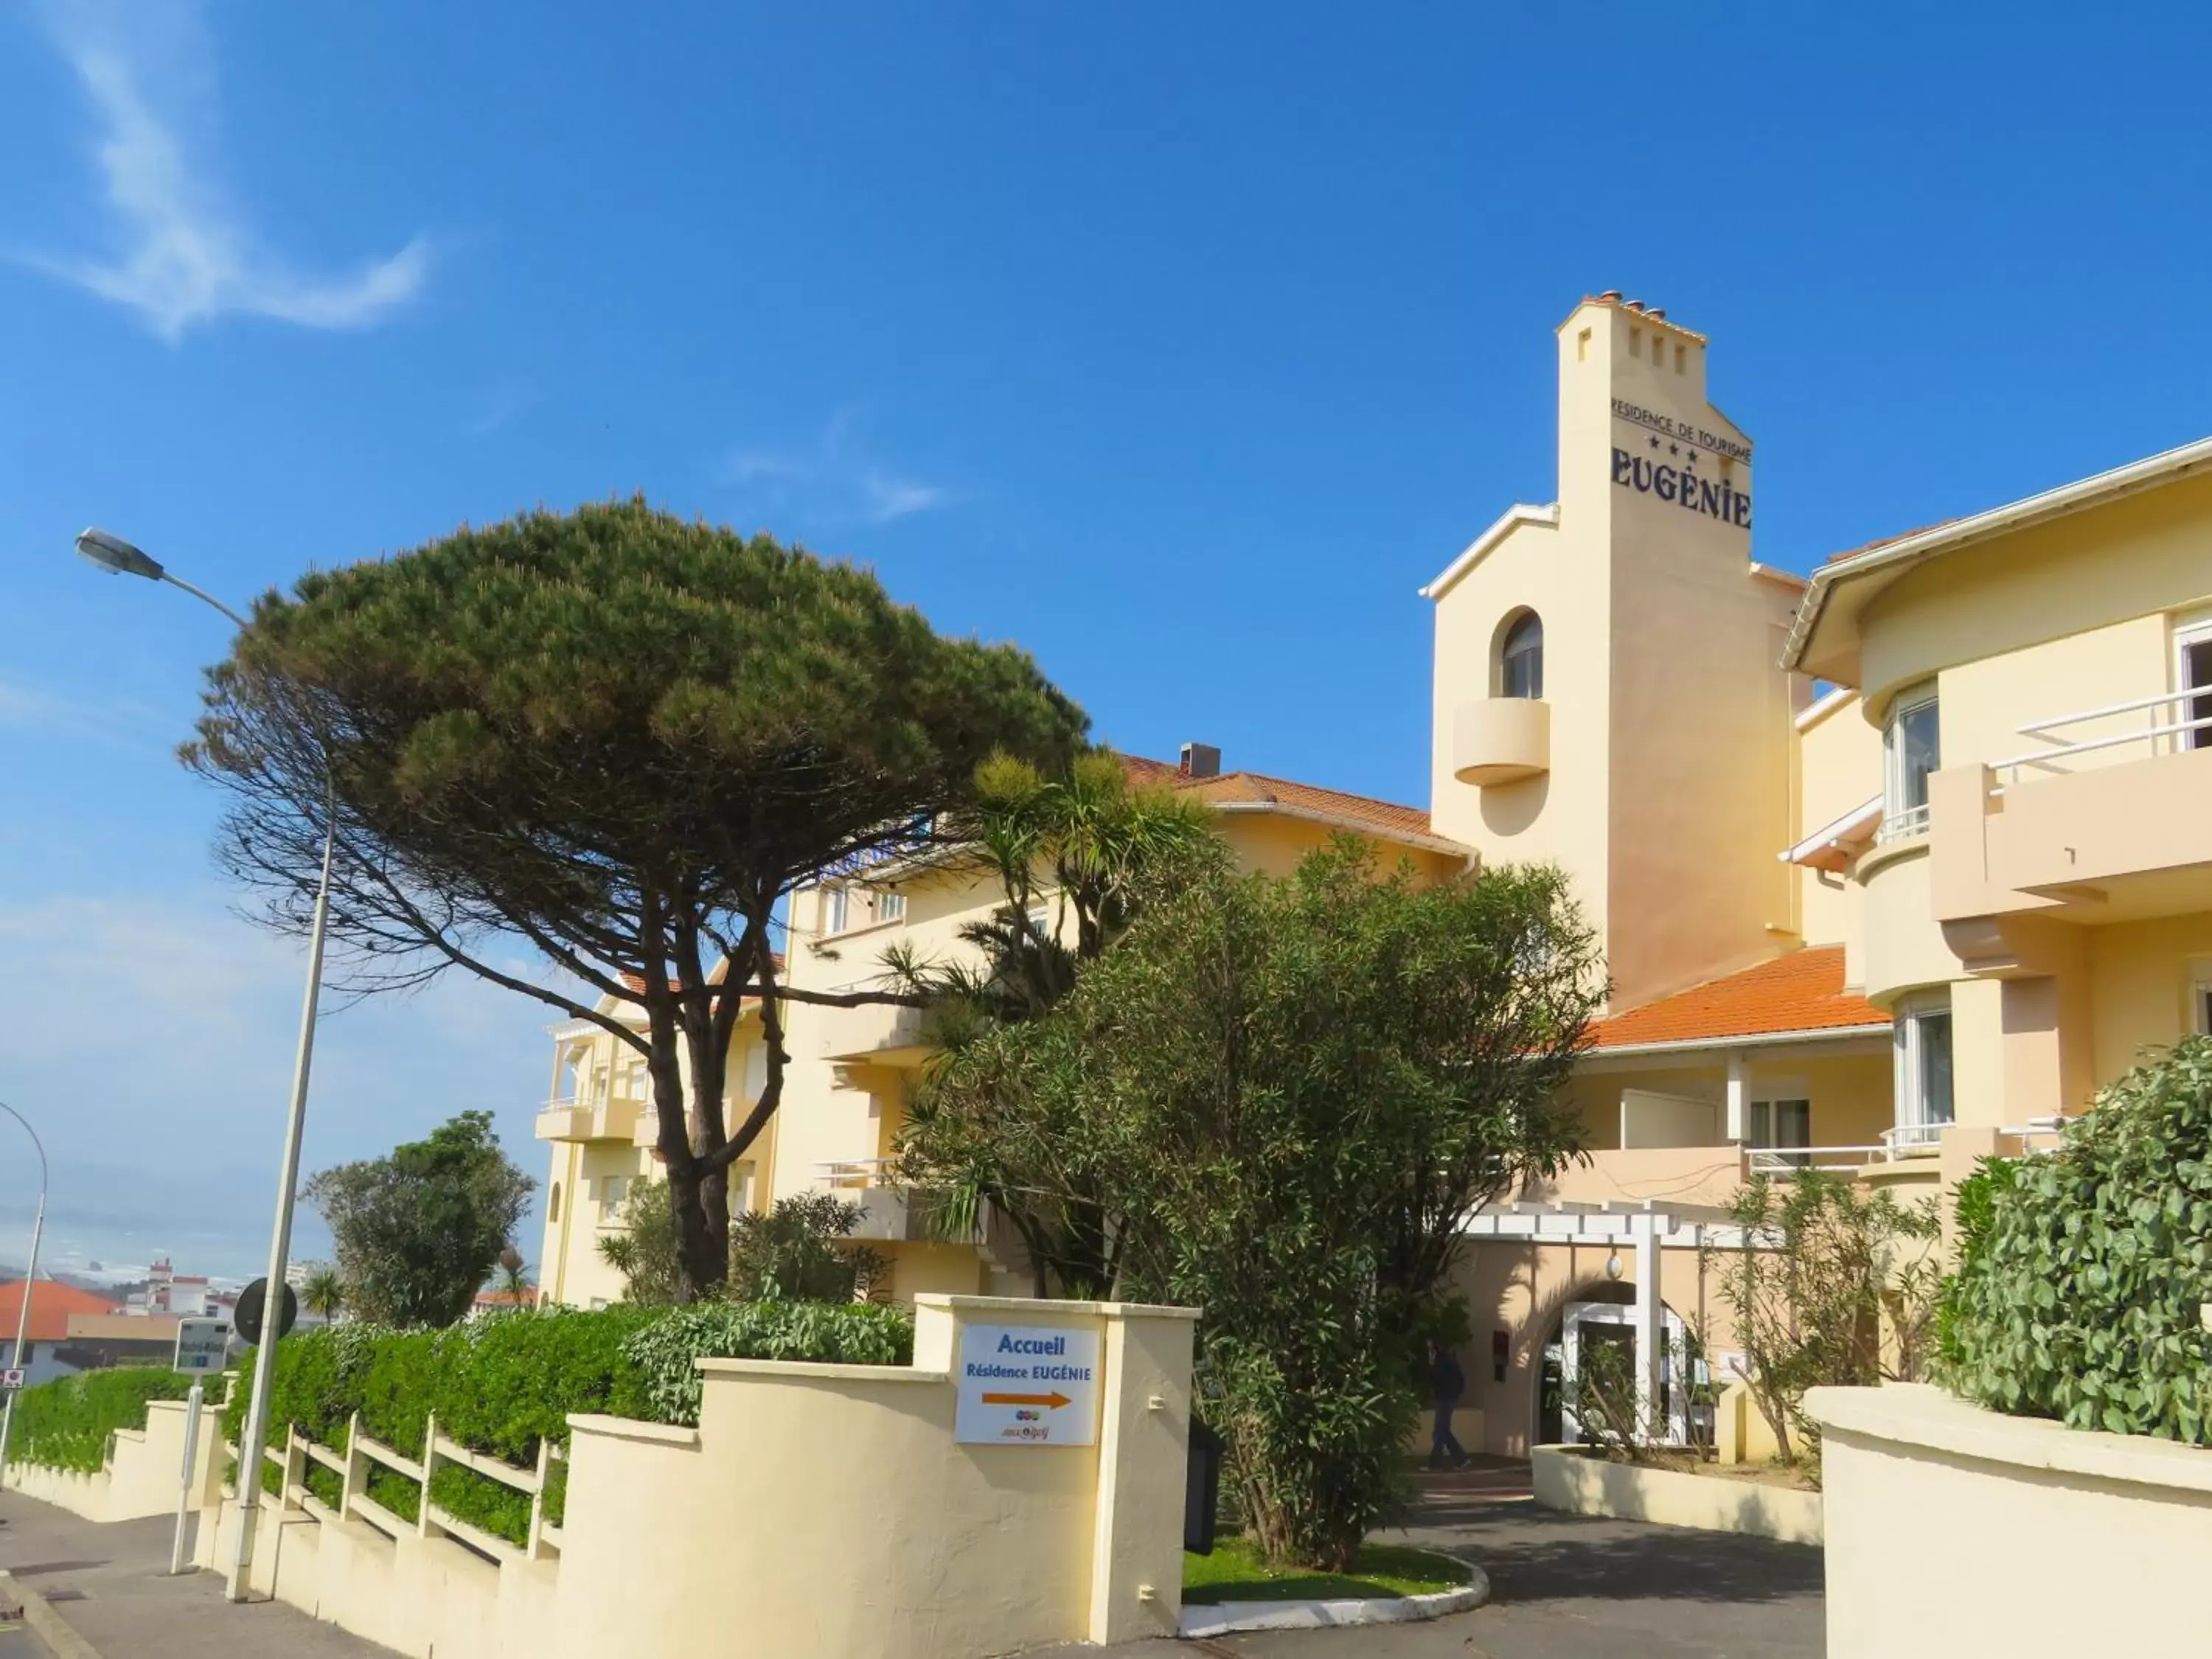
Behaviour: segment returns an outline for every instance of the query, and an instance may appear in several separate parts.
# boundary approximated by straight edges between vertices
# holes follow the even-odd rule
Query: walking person
[[[1453,1414],[1466,1389],[1465,1376],[1454,1351],[1443,1343],[1432,1340],[1430,1344],[1429,1384],[1434,1418],[1431,1444],[1426,1466],[1431,1469],[1462,1467],[1469,1459],[1453,1432]]]

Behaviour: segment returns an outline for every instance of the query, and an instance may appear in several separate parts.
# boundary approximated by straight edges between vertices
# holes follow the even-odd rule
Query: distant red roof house
[[[481,1290],[474,1298],[474,1305],[479,1308],[499,1308],[536,1305],[539,1293],[536,1287],[530,1287],[518,1293],[504,1290]]]
[[[112,1299],[59,1281],[38,1280],[30,1297],[31,1315],[27,1335],[32,1342],[59,1342],[66,1337],[71,1315],[101,1315],[121,1311]],[[23,1281],[0,1283],[0,1352],[12,1352],[6,1345],[12,1342],[22,1304]]]
[[[1595,1023],[1593,1046],[1596,1050],[1817,1031],[1846,1031],[1890,1028],[1891,1016],[1870,1002],[1844,989],[1844,951],[1838,945],[1808,947]]]

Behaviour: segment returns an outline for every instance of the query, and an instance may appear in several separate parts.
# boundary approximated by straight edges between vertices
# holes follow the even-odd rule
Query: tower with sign
[[[1611,292],[1582,301],[1558,330],[1558,477],[1553,501],[1511,506],[1422,591],[1434,608],[1431,817],[1437,831],[1474,846],[1490,861],[1555,860],[1604,941],[1615,1007],[1631,1006],[1749,965],[1799,944],[1796,886],[1774,855],[1790,842],[1794,711],[1809,699],[1809,686],[1778,665],[1802,580],[1753,559],[1755,503],[1752,441],[1707,398],[1707,339],[1651,307]]]

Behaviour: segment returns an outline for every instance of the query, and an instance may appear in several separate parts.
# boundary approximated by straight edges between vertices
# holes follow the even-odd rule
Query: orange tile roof
[[[1832,1030],[1844,1030],[1890,1025],[1890,1017],[1869,1001],[1844,990],[1844,951],[1838,945],[1808,947],[1613,1016],[1593,1025],[1593,1047],[1597,1049]]]
[[[1209,801],[1222,804],[1273,804],[1296,811],[1316,812],[1363,824],[1378,834],[1435,836],[1428,811],[1246,771],[1226,772],[1206,778],[1187,778],[1176,765],[1138,757],[1122,757],[1132,781],[1140,786],[1188,790]]]
[[[27,1337],[32,1341],[58,1342],[66,1339],[70,1316],[106,1314],[118,1311],[114,1299],[58,1281],[41,1279],[31,1296],[31,1314]],[[12,1352],[4,1346],[12,1341],[22,1302],[23,1281],[0,1284],[0,1352]]]

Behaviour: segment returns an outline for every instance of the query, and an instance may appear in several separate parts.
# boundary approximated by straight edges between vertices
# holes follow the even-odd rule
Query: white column
[[[1746,1140],[1747,1126],[1747,1090],[1743,1054],[1739,1051],[1729,1053],[1726,1062],[1725,1139],[1740,1145]]]
[[[1660,1218],[1644,1212],[1630,1217],[1635,1250],[1635,1351],[1637,1413],[1640,1433],[1648,1440],[1663,1434],[1666,1425],[1660,1415],[1662,1354],[1660,1337],[1663,1307],[1660,1283],[1660,1253],[1656,1225]]]

